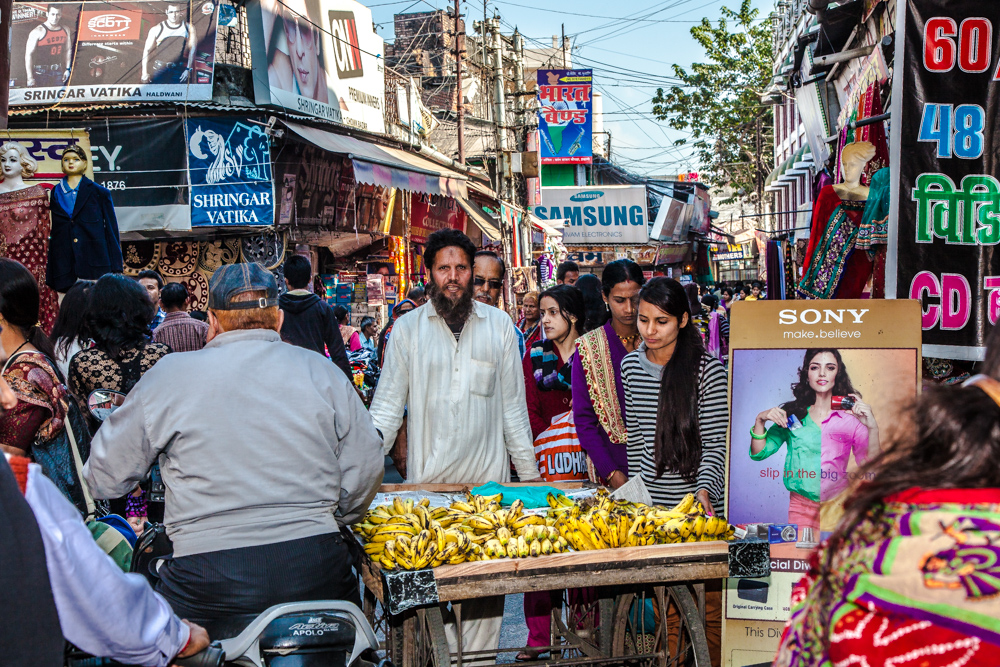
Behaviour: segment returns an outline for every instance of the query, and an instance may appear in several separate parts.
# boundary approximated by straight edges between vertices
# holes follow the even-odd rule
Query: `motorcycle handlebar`
[[[200,652],[186,658],[175,658],[171,664],[177,667],[222,667],[226,657],[223,649],[217,645],[211,645]]]

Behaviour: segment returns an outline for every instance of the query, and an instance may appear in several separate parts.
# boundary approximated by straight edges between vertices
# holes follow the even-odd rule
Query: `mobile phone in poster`
[[[723,627],[723,665],[741,667],[771,662],[790,612],[791,589],[808,570],[810,555],[840,520],[844,498],[865,475],[859,469],[880,454],[899,412],[916,397],[920,379],[921,314],[919,302],[871,300],[736,302],[731,312],[730,341],[730,445],[727,466],[727,517],[731,523],[745,526],[770,542],[772,576],[765,579],[729,579],[726,584]]]

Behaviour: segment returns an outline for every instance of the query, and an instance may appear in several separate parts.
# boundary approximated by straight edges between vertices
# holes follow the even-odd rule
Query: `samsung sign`
[[[555,221],[563,225],[563,244],[645,244],[649,240],[646,210],[646,186],[597,186],[593,187],[542,187],[542,204],[532,208],[534,215],[543,220]]]

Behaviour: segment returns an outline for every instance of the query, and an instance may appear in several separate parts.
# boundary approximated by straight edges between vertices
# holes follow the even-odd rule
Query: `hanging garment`
[[[854,247],[866,201],[842,201],[833,186],[826,186],[815,203],[811,233],[805,259],[803,277],[798,286],[798,294],[805,299],[860,298],[872,270],[872,261],[865,252],[854,252]]]

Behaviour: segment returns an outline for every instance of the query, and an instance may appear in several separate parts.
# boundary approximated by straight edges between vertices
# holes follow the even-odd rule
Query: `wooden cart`
[[[457,651],[450,651],[444,629],[446,612],[461,629],[462,601],[534,591],[563,591],[552,612],[550,658],[529,664],[566,665],[693,665],[703,667],[710,665],[704,627],[705,581],[734,577],[767,577],[771,571],[767,542],[721,542],[688,543],[553,554],[535,558],[480,561],[416,571],[385,572],[360,549],[356,549],[364,586],[364,610],[375,628],[385,633],[387,651],[396,667],[448,667],[495,656],[496,652],[473,654],[463,651],[461,630],[457,637]],[[451,493],[466,491],[468,487],[457,485],[385,485],[382,491],[420,490]],[[590,589],[580,595],[573,589]],[[506,648],[503,653],[521,650]]]

